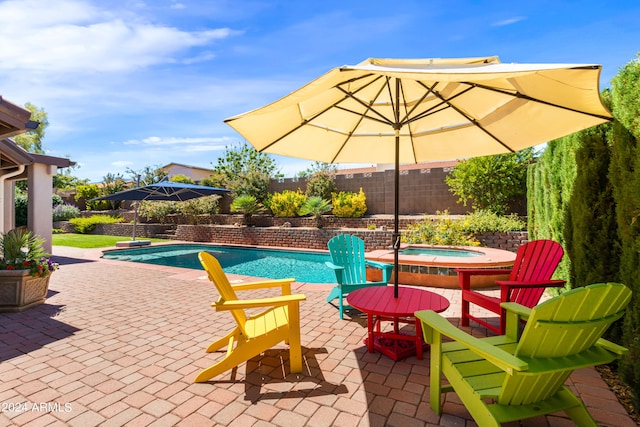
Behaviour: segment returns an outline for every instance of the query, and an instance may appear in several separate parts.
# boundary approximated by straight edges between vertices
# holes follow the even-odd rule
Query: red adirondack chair
[[[460,286],[462,290],[462,309],[461,326],[469,326],[469,319],[492,330],[501,335],[505,334],[505,317],[504,310],[499,306],[503,302],[515,302],[530,308],[537,305],[546,287],[561,287],[565,285],[565,280],[550,280],[564,253],[562,247],[556,242],[549,240],[534,240],[523,245],[518,249],[515,261],[508,281],[496,281],[496,285],[500,286],[501,292],[500,298],[490,296],[471,289],[471,277],[475,275],[492,275],[504,273],[504,270],[488,269],[457,269]],[[470,304],[475,304],[501,316],[499,329],[482,319],[470,314]]]

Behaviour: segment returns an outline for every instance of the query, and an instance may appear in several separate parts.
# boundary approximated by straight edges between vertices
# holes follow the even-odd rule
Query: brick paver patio
[[[208,305],[217,297],[204,272],[101,260],[100,251],[54,247],[54,255],[64,265],[52,276],[47,303],[22,313],[0,313],[0,426],[124,426],[215,426],[476,426],[453,392],[447,395],[443,417],[436,416],[428,407],[428,354],[423,361],[411,357],[397,363],[379,354],[368,354],[362,341],[366,334],[366,318],[353,313],[340,321],[336,308],[324,301],[330,285],[298,285],[308,298],[301,306],[304,373],[296,376],[289,373],[286,346],[278,347],[228,373],[202,384],[191,383],[197,372],[221,356],[204,352],[206,345],[234,326],[230,315],[216,312]],[[594,369],[576,371],[570,381],[601,426],[636,426]],[[562,414],[524,421],[525,426],[568,426],[572,423]],[[444,316],[456,319],[459,306],[456,290],[439,291],[452,302]],[[478,327],[473,334],[485,333]]]

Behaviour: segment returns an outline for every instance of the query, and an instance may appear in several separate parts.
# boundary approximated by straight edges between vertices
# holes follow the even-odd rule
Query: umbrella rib
[[[342,99],[328,106],[314,115],[314,116],[308,119],[303,119],[298,125],[274,140],[269,144],[258,151],[263,152],[265,151],[299,129],[307,125],[315,119],[333,108],[339,109],[343,111],[364,117],[364,115],[340,106],[338,104],[348,98],[354,99],[355,101],[360,103],[368,109],[371,107],[369,107],[350,93],[339,86],[334,86],[345,95]],[[367,75],[352,79],[342,83],[349,83],[374,75],[372,74],[367,74]],[[354,94],[380,79],[382,77],[376,77],[375,79],[358,89]],[[371,117],[366,117],[369,119],[378,121],[387,124],[388,120],[382,120]],[[300,117],[304,117],[301,113]],[[386,119],[383,115],[382,119]],[[375,110],[370,110],[376,112]],[[328,128],[323,128],[328,130]]]
[[[470,87],[456,94],[449,98],[445,98],[441,96],[439,92],[432,90],[438,83],[437,81],[433,86],[427,87],[424,83],[420,82],[418,83],[423,86],[428,91],[425,95],[425,97],[430,93],[432,94],[441,100],[441,104],[436,105],[416,116],[410,119],[409,122],[415,121],[423,118],[429,115],[442,111],[447,108],[452,108],[459,112],[454,106],[448,102],[464,94],[473,89],[474,88]],[[466,115],[461,113],[465,118],[469,119]]]
[[[510,91],[493,87],[475,83],[464,83],[475,87],[500,93],[509,95],[515,98],[522,98],[530,101],[557,108],[598,118],[608,121],[612,121],[613,119],[607,116],[591,113],[553,103],[529,96],[520,92],[510,92]]]
[[[343,92],[346,96],[346,97],[350,98],[360,104],[368,110],[372,112],[381,118],[377,120],[387,124],[392,125],[394,124],[382,114],[373,108],[371,104],[367,105],[366,103],[359,99],[354,96],[353,93],[347,91],[340,86],[336,86],[337,89]],[[375,120],[373,117],[366,116],[365,114],[357,113],[353,112],[359,115],[365,118],[369,118]],[[384,88],[382,87],[374,99],[378,97]],[[352,112],[354,111],[349,110],[342,107],[343,110]],[[334,107],[339,108],[337,105]]]
[[[515,152],[509,146],[486,129],[482,126],[479,123],[476,119],[468,115],[450,102],[457,97],[473,89],[473,85],[465,90],[455,95],[450,98],[444,98],[439,92],[435,91],[430,92],[444,103],[454,110],[459,114],[464,117],[474,126],[475,126],[486,134],[501,145],[510,152]],[[422,82],[418,82],[427,89],[429,89]]]
[[[334,104],[336,108],[346,112],[353,113],[360,117],[360,118],[352,129],[348,134],[333,158],[332,157],[331,163],[335,162],[335,161],[343,150],[354,131],[364,118],[388,125],[393,126],[393,123],[389,121],[386,117],[373,108],[354,96],[352,93],[347,91],[340,86],[336,86],[337,89],[344,93],[347,97],[352,99],[366,108],[367,111],[371,111],[382,119],[366,115],[365,113],[359,113]],[[377,99],[380,94],[384,89],[384,84],[374,98]],[[380,79],[377,77],[376,79],[359,89],[358,91]],[[388,85],[388,77],[386,80],[386,85]]]
[[[396,79],[400,81],[397,85],[398,91],[402,94],[402,98],[406,101],[402,104],[405,110],[404,115],[405,113],[404,119],[400,120],[399,108],[396,117],[398,123],[398,131],[402,124],[408,124],[411,122],[408,119],[410,115],[424,99],[429,95],[427,91],[414,106],[409,111],[407,108],[406,98],[404,90],[404,86],[402,84],[402,80]],[[413,158],[413,161],[416,162],[416,152],[414,144],[412,142],[411,146]],[[410,140],[413,141],[413,133],[410,127],[411,126],[407,126],[407,131],[409,135]],[[397,102],[399,104],[399,98]]]
[[[402,121],[402,123],[410,123],[415,120],[423,117],[439,106],[435,106],[431,108],[412,119],[410,117],[414,110],[419,107],[428,95],[433,92],[433,88],[439,83],[435,82],[431,87],[428,87],[421,82],[418,82],[427,90],[414,105],[410,110],[406,112],[405,116]],[[404,96],[404,90],[403,92],[403,98]],[[405,107],[406,109],[406,102]]]

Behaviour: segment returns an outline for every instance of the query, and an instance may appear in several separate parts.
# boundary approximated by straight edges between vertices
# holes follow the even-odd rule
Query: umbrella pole
[[[400,239],[398,220],[399,222],[399,129],[395,129],[395,160],[394,183],[394,230],[392,238],[393,239],[394,261],[394,297],[398,298],[399,257]]]
[[[139,201],[137,201],[133,203],[135,203],[134,212],[133,230],[132,235],[132,241],[136,241],[136,233],[137,217],[138,213]],[[139,173],[137,176],[136,188],[140,187],[140,179],[141,177]]]
[[[133,223],[133,227],[132,240],[135,241],[136,239],[136,229],[138,212],[138,208],[139,202],[135,202],[134,217]]]

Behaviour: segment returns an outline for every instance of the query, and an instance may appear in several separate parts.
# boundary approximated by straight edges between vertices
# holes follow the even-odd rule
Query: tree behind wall
[[[527,168],[533,160],[534,154],[533,148],[528,148],[515,153],[476,157],[461,161],[446,178],[446,182],[449,186],[451,192],[459,197],[458,202],[466,205],[470,200],[474,209],[487,210],[499,214],[510,213],[510,208],[518,198],[525,195],[526,189]]]

